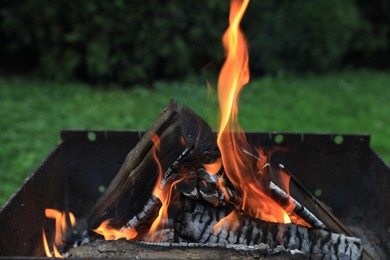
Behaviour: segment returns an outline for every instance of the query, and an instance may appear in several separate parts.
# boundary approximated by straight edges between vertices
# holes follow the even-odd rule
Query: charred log
[[[176,102],[172,101],[167,108],[163,111],[155,122],[150,130],[146,132],[134,149],[130,151],[116,176],[98,201],[94,205],[88,216],[88,223],[91,228],[96,228],[103,220],[111,218],[110,224],[114,227],[121,227],[134,217],[137,213],[141,212],[145,204],[151,197],[159,172],[158,165],[154,156],[154,151],[155,147],[152,138],[157,135],[160,141],[160,150],[158,154],[158,160],[164,174],[162,180],[162,187],[174,173],[180,171],[184,164],[188,167],[199,164],[211,162],[220,153],[216,144],[216,136],[206,122],[189,109],[183,106],[178,111]]]
[[[185,180],[177,185],[178,189],[186,196],[191,198],[205,201],[210,203],[215,206],[228,206],[234,209],[240,210],[239,205],[242,200],[238,192],[235,191],[229,184],[224,186],[225,191],[222,191],[220,186],[216,184],[220,181],[226,183],[230,182],[220,174],[209,174],[204,168],[200,168],[195,172],[191,172],[188,179]],[[293,212],[298,216],[304,220],[314,228],[327,229],[327,227],[317,217],[301,204],[272,182],[269,183],[269,193],[271,197],[283,207],[287,207],[291,200],[295,205]],[[229,195],[229,199],[226,199],[225,192]],[[245,211],[241,213],[248,215]]]
[[[128,227],[135,229],[139,234],[143,234],[147,232],[149,229],[151,225],[158,215],[159,210],[162,205],[161,201],[156,197],[152,194],[150,198],[143,208],[141,212],[137,213],[134,217],[127,222],[125,226]]]
[[[252,245],[263,243],[268,244],[271,249],[281,245],[291,250],[297,250],[306,256],[315,259],[331,259],[335,258],[350,259],[360,259],[362,252],[362,247],[360,239],[330,232],[325,230],[315,229],[311,229],[301,226],[293,224],[284,224],[272,223],[250,218],[244,215],[237,213],[233,220],[224,222],[220,228],[214,228],[217,223],[223,218],[233,212],[225,207],[214,207],[209,204],[187,198],[183,198],[182,203],[183,207],[180,214],[177,218],[175,225],[176,233],[180,241],[207,243],[239,244]]]

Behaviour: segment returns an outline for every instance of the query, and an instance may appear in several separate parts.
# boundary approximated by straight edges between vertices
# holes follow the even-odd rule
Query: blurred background
[[[4,203],[58,143],[60,129],[147,129],[172,97],[196,111],[216,129],[219,113],[216,89],[216,78],[225,57],[220,38],[228,25],[229,0],[168,1],[136,0],[131,1],[3,0],[0,5],[0,206]],[[241,95],[239,121],[245,131],[326,132],[339,133],[368,133],[372,135],[372,145],[386,161],[390,163],[390,0],[369,1],[365,0],[252,0],[242,22],[242,28],[248,41],[250,59],[251,81]]]

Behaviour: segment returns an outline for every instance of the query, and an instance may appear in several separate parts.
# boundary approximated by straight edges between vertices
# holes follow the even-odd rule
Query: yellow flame
[[[227,55],[226,60],[221,70],[218,81],[218,93],[221,110],[221,119],[218,138],[220,141],[221,137],[221,133],[230,129],[227,129],[231,120],[235,121],[238,110],[237,103],[238,94],[241,89],[249,80],[248,54],[246,42],[242,32],[241,31],[239,25],[246,9],[249,3],[249,0],[239,1],[241,0],[232,0],[229,21],[230,24],[223,36],[223,42]]]
[[[45,233],[44,228],[42,228],[43,243],[46,256],[49,257],[53,257],[53,255],[52,255],[48,245],[47,239]]]
[[[159,211],[159,215],[158,216],[154,221],[149,231],[149,237],[146,239],[149,241],[158,242],[162,240],[162,233],[156,231],[164,229],[164,225],[168,222],[168,209],[170,204],[173,187],[178,183],[182,181],[184,179],[182,178],[180,179],[175,181],[165,185],[167,185],[164,189],[164,190],[161,194],[160,199],[162,203],[162,205]]]
[[[45,211],[45,216],[55,220],[55,233],[54,240],[52,243],[53,255],[50,248],[45,232],[44,228],[42,228],[42,234],[43,244],[46,256],[49,257],[64,258],[61,254],[58,249],[58,247],[63,245],[63,237],[66,233],[68,229],[67,220],[67,213],[58,211],[59,210],[47,208]],[[76,219],[73,214],[74,213],[69,212],[68,215],[70,223],[72,229],[76,224]]]
[[[247,152],[253,150],[247,141],[244,133],[240,127],[237,120],[238,112],[238,99],[240,91],[249,81],[250,76],[248,63],[249,63],[247,43],[243,34],[240,28],[240,23],[250,0],[232,0],[229,18],[229,26],[224,34],[222,39],[226,52],[226,59],[219,76],[218,83],[218,93],[221,112],[221,118],[217,142],[221,152],[221,156],[223,165],[226,175],[233,185],[235,189],[240,192],[243,200],[240,206],[242,210],[249,213],[253,217],[259,218],[271,222],[290,223],[291,219],[287,213],[281,206],[268,196],[269,185],[270,181],[268,175],[267,169],[263,169],[264,165],[266,161],[266,157],[260,153],[260,161],[255,166],[253,157],[249,156]],[[225,184],[219,183],[220,187]]]

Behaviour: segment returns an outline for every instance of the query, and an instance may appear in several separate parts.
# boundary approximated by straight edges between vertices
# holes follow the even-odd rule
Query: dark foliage
[[[169,1],[135,0],[131,1],[119,0],[109,1],[91,0],[75,1],[59,0],[55,1],[39,0],[5,0],[0,7],[0,40],[2,44],[0,51],[0,71],[10,73],[27,73],[44,78],[57,79],[76,79],[99,83],[113,82],[125,85],[141,82],[148,83],[158,79],[177,79],[196,73],[217,72],[223,60],[223,51],[220,39],[224,30],[228,24],[229,0]],[[264,0],[251,2],[242,26],[249,41],[252,74],[274,73],[280,71],[301,72],[305,71],[324,72],[340,68],[346,65],[390,66],[389,52],[390,38],[389,0],[381,0],[373,4],[367,0],[347,0],[343,1],[331,0]]]

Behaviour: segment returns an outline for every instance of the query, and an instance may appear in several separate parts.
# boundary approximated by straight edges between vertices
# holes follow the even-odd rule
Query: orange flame
[[[121,238],[125,238],[128,240],[134,239],[138,234],[137,231],[131,228],[126,228],[116,229],[110,226],[110,219],[106,219],[108,220],[103,221],[97,229],[91,230],[103,236],[105,240],[116,240]]]
[[[58,247],[63,245],[63,238],[67,231],[68,227],[67,222],[68,217],[72,228],[76,225],[76,219],[73,214],[69,211],[68,216],[65,212],[61,212],[57,210],[48,208],[49,209],[45,209],[45,216],[55,220],[55,237],[52,243],[53,253],[54,251],[54,257],[61,258],[63,258],[58,249]],[[49,243],[48,243],[44,228],[42,228],[42,236],[45,253],[47,257],[53,257],[53,255],[50,250]]]
[[[226,52],[226,60],[222,68],[219,76],[218,87],[219,100],[221,111],[221,118],[217,142],[221,152],[221,156],[224,168],[227,176],[235,188],[242,193],[243,200],[240,206],[242,210],[249,213],[252,216],[269,222],[290,223],[291,220],[288,213],[277,203],[267,195],[270,181],[268,176],[268,172],[264,167],[266,161],[266,157],[260,153],[260,159],[255,166],[252,157],[248,155],[248,151],[252,150],[246,139],[244,132],[241,129],[237,121],[238,111],[238,98],[240,90],[248,83],[250,78],[248,62],[248,51],[246,41],[240,27],[240,23],[250,0],[232,0],[229,18],[229,26],[223,36],[223,42]]]
[[[158,171],[158,175],[156,183],[153,191],[153,195],[157,197],[161,200],[160,196],[161,190],[162,180],[163,174],[163,170],[160,162],[156,153],[160,151],[160,139],[157,134],[153,134],[151,141],[153,142],[154,146],[154,148],[152,152],[152,156],[157,166]]]
[[[232,211],[231,213],[220,220],[219,222],[214,225],[213,229],[213,233],[215,233],[219,230],[231,230],[235,231],[236,229],[240,227],[240,221],[241,223],[240,216],[236,211]]]
[[[158,217],[154,220],[148,233],[146,240],[153,242],[157,242],[162,241],[163,233],[157,231],[164,229],[165,224],[168,222],[168,209],[170,204],[172,192],[173,187],[183,179],[174,181],[170,183],[165,183],[165,185],[162,184],[163,169],[159,160],[157,154],[160,148],[160,140],[157,135],[153,135],[152,140],[154,144],[155,148],[152,155],[158,167],[158,176],[159,176],[154,189],[153,194],[155,196],[161,201],[162,205],[159,211]],[[183,137],[181,142],[185,142]]]
[[[161,241],[163,233],[158,231],[163,230],[165,225],[168,221],[168,209],[170,202],[173,188],[176,184],[182,180],[182,179],[169,183],[162,184],[163,178],[163,169],[157,154],[160,149],[160,138],[155,134],[153,134],[151,140],[153,143],[154,147],[152,151],[152,156],[157,166],[158,177],[152,194],[160,200],[162,204],[157,217],[152,224],[146,237],[144,237],[145,240],[155,242]],[[120,229],[115,229],[109,225],[110,220],[109,219],[102,222],[98,228],[93,231],[103,236],[105,240],[116,240],[121,238],[125,238],[129,240],[135,239],[139,234],[135,229],[127,227],[123,227]],[[185,142],[183,137],[182,142]]]
[[[245,39],[239,27],[241,20],[250,0],[240,1],[242,0],[231,0],[231,6],[229,20],[230,25],[223,36],[223,42],[226,52],[226,60],[221,70],[218,81],[218,93],[222,116],[219,129],[220,133],[228,131],[233,127],[238,127],[238,124],[235,124],[238,111],[237,102],[239,92],[242,88],[249,80],[248,53]],[[219,142],[221,138],[221,133],[218,138]]]
[[[160,199],[162,203],[162,205],[159,211],[159,215],[158,216],[154,221],[149,231],[149,236],[147,239],[148,241],[157,242],[161,241],[162,239],[162,233],[157,231],[164,229],[165,223],[169,222],[168,221],[168,209],[170,204],[173,187],[178,183],[184,179],[180,179],[168,184],[164,188],[163,192],[160,193]]]
[[[208,173],[212,175],[213,175],[217,174],[222,167],[222,161],[220,157],[213,162],[214,163],[207,164],[203,164],[203,166]]]

